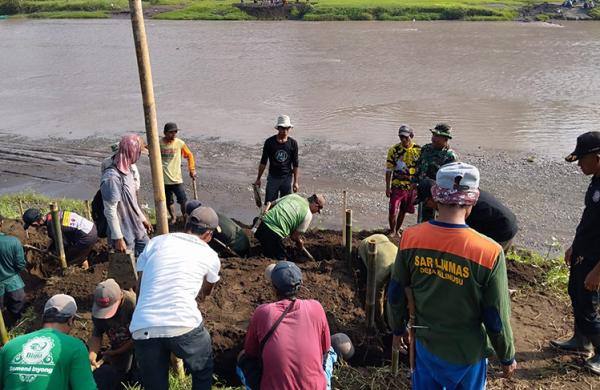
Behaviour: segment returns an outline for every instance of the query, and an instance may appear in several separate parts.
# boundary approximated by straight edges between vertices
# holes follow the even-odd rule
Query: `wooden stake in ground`
[[[409,314],[408,328],[409,334],[410,343],[409,348],[409,366],[412,374],[415,368],[415,325],[416,307],[413,293],[411,287],[406,287],[405,292]]]
[[[8,333],[5,324],[3,316],[1,310],[0,312],[0,336],[2,343],[2,345],[5,345],[9,340]]]
[[[89,200],[85,200],[86,214],[86,218],[91,221],[92,221],[92,217],[90,201]]]
[[[65,270],[67,267],[66,256],[65,254],[60,220],[59,215],[58,207],[55,203],[51,203],[50,208],[52,219],[52,223],[54,234],[54,243],[62,270]]]
[[[148,146],[156,214],[156,233],[159,235],[168,233],[168,217],[161,160],[154,93],[151,69],[141,0],[129,0],[130,12],[140,80],[144,112],[146,133]]]
[[[341,212],[342,218],[342,245],[345,245],[346,241],[346,237],[345,224],[346,219],[345,213],[347,209],[347,192],[345,189],[342,194],[342,208]]]
[[[345,212],[345,258],[350,268],[352,264],[352,210],[348,209]]]
[[[192,178],[192,182],[193,192],[194,200],[198,200],[197,189],[197,187],[196,178]]]
[[[18,199],[20,215],[20,219],[22,219],[24,214],[24,210],[22,201],[20,198]],[[25,230],[25,238],[28,239],[29,239],[29,234],[28,230]]]
[[[377,254],[377,250],[375,240],[369,240],[368,245],[367,272],[366,302],[367,330],[370,331],[375,328],[375,311],[376,289],[376,263],[375,259]]]

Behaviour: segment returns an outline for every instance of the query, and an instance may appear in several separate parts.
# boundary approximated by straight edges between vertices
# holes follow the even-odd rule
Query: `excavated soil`
[[[571,328],[570,306],[566,299],[544,291],[542,284],[544,269],[508,262],[509,286],[517,290],[512,299],[512,321],[519,364],[519,369],[514,379],[508,381],[498,378],[499,367],[495,360],[491,360],[489,388],[508,388],[512,389],[549,388],[589,389],[600,386],[600,380],[581,369],[582,359],[560,354],[548,347],[548,341],[554,338],[568,336]],[[325,309],[332,333],[345,331],[355,343],[357,352],[349,364],[365,376],[376,375],[379,366],[389,363],[391,336],[382,334],[366,334],[364,318],[364,270],[354,262],[351,269],[343,259],[340,232],[320,231],[306,234],[306,246],[317,260],[313,262],[298,256],[298,264],[303,271],[304,281],[300,297],[318,299]],[[221,280],[210,297],[199,305],[213,340],[216,374],[227,383],[233,385],[238,383],[234,373],[234,361],[242,346],[246,328],[255,306],[273,300],[272,293],[264,278],[264,268],[273,261],[258,255],[258,249],[252,249],[250,258],[222,258]],[[103,241],[95,247],[90,259],[92,267],[86,271],[71,266],[63,276],[56,261],[36,252],[27,251],[28,267],[24,274],[29,305],[33,307],[35,313],[40,313],[46,300],[55,293],[66,293],[76,298],[82,317],[72,335],[86,340],[91,331],[91,315],[92,295],[95,285],[107,276],[107,245]],[[20,223],[13,221],[5,221],[3,232],[17,236],[26,244],[44,248],[47,242],[44,231],[33,231],[26,239]],[[350,383],[342,378],[337,378],[337,388],[363,389],[404,388],[403,381],[374,381]],[[32,331],[40,325],[39,318],[24,326],[24,331]],[[354,244],[369,234],[374,232],[355,233]]]

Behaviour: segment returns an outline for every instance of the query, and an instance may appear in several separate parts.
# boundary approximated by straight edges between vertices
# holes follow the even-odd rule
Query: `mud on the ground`
[[[351,269],[344,259],[340,232],[319,231],[306,234],[306,245],[317,261],[307,261],[299,257],[304,279],[301,297],[319,299],[325,310],[332,333],[345,331],[355,343],[357,352],[347,368],[340,370],[335,380],[336,388],[351,389],[381,389],[406,388],[406,370],[401,370],[402,377],[380,376],[381,366],[389,363],[391,339],[389,335],[366,335],[364,317],[364,272],[355,262]],[[564,298],[545,291],[542,285],[544,269],[508,262],[509,286],[518,290],[512,299],[512,322],[519,365],[515,378],[508,381],[498,378],[498,362],[491,358],[489,389],[508,388],[512,389],[549,388],[589,389],[600,385],[600,380],[581,369],[582,359],[559,354],[547,346],[550,339],[568,336],[571,328],[570,306]],[[233,385],[237,383],[234,371],[234,359],[242,347],[246,328],[255,306],[273,300],[272,292],[264,279],[264,269],[272,260],[259,256],[256,248],[249,259],[222,258],[221,279],[210,297],[199,305],[213,340],[216,375]],[[91,269],[87,271],[72,266],[63,277],[57,262],[34,253],[28,253],[28,269],[42,269],[43,273],[34,276],[24,271],[29,304],[40,314],[47,298],[57,293],[71,294],[76,300],[83,318],[78,323],[72,335],[86,340],[91,332],[91,318],[92,294],[96,284],[106,278],[108,267],[105,243],[100,243],[95,250]],[[19,222],[7,221],[2,231],[17,236],[25,243],[43,248],[47,240],[42,231],[33,231],[27,240]],[[36,329],[40,325],[38,317],[23,330],[28,331]],[[354,238],[354,246],[369,232],[357,232]]]

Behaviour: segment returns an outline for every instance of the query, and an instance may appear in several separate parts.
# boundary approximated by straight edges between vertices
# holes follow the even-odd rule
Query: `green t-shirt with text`
[[[53,329],[46,328],[13,339],[0,350],[0,388],[16,390],[92,390],[97,388],[93,378],[86,348],[83,341]]]

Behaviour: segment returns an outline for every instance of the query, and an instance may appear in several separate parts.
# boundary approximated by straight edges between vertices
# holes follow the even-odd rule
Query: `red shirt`
[[[330,335],[329,328],[323,308],[317,300],[296,300],[292,308],[266,343],[263,352],[263,370],[261,382],[261,390],[323,390],[327,387],[323,367],[324,354],[330,349]],[[255,311],[250,321],[245,341],[245,353],[252,356],[257,356],[260,342],[280,316],[291,301],[286,300],[260,305]]]

